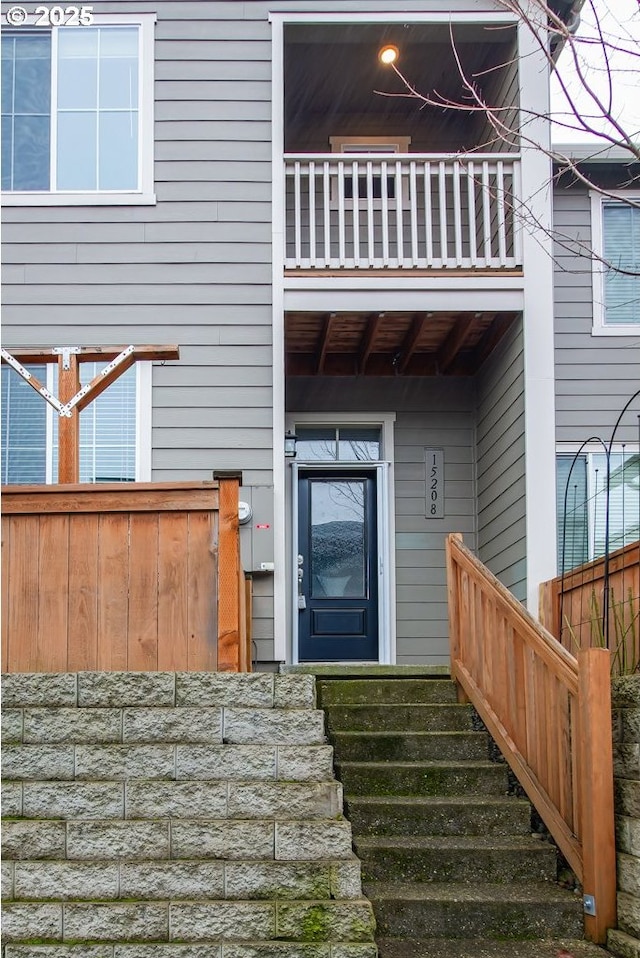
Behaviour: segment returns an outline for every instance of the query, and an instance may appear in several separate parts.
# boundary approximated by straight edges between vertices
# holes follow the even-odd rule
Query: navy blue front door
[[[298,501],[299,505],[299,568],[300,572],[299,605],[299,661],[378,661],[378,591],[377,560],[378,552],[376,486],[376,474],[372,471],[301,471],[299,475]]]

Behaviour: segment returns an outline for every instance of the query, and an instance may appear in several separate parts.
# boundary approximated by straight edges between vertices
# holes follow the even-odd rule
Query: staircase
[[[325,742],[323,713],[315,708],[315,684],[313,676],[203,673],[94,673],[8,675],[3,682],[3,873],[5,958],[375,958],[372,909],[361,893],[360,866],[352,851],[351,825],[342,817],[342,787],[334,779],[331,747]]]
[[[508,795],[507,765],[489,760],[489,740],[486,732],[473,731],[471,707],[457,704],[453,682],[439,679],[318,678],[319,701],[325,711],[330,739],[334,746],[337,772],[345,791],[347,816],[352,824],[355,850],[362,862],[365,893],[374,905],[380,958],[603,958],[602,949],[582,941],[582,903],[579,896],[556,885],[556,848],[532,835],[530,803]]]

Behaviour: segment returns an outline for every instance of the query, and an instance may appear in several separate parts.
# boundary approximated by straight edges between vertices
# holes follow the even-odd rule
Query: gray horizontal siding
[[[640,386],[640,330],[629,336],[592,336],[592,282],[591,263],[587,257],[577,255],[571,243],[580,240],[589,248],[591,243],[591,215],[589,194],[583,187],[555,191],[554,197],[554,229],[562,239],[555,245],[554,264],[556,403],[556,437],[558,441],[579,443],[595,434],[608,441],[619,414],[626,402]],[[637,422],[630,414],[622,423],[617,435],[619,441],[637,441]]]
[[[476,431],[478,554],[481,559],[521,601],[526,598],[526,525],[524,415],[524,366],[522,325],[519,320],[476,376],[477,402]]]
[[[448,662],[448,623],[444,545],[447,532],[462,532],[468,545],[475,548],[474,441],[473,382],[461,379],[372,379],[292,379],[288,384],[288,408],[293,412],[395,412],[394,446],[395,478],[394,492],[396,535],[395,539],[397,663],[443,664]],[[425,446],[444,448],[444,479],[445,519],[426,519]]]

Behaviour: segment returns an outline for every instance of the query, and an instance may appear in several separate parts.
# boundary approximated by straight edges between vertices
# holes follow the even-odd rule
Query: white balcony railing
[[[285,269],[299,269],[518,269],[522,264],[518,219],[514,215],[520,190],[518,157],[499,154],[441,155],[410,155],[368,154],[355,157],[335,154],[309,155],[285,155],[286,204]]]

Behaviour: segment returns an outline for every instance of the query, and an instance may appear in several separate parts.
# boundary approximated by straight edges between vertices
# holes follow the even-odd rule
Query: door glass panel
[[[357,598],[366,596],[365,493],[365,481],[361,479],[345,480],[318,479],[311,482],[311,593],[314,598],[329,597]]]

